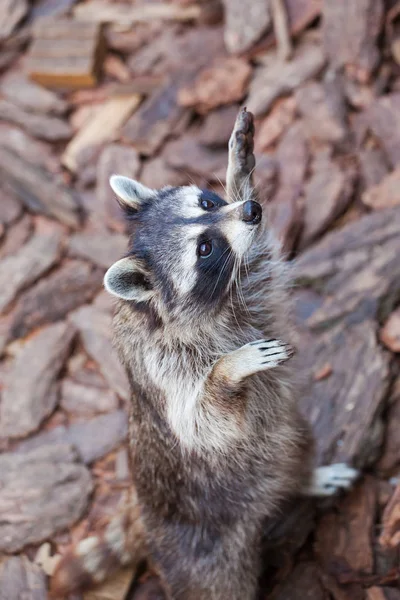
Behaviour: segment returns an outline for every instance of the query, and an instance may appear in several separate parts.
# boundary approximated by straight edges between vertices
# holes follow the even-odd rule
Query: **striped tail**
[[[67,554],[58,563],[50,584],[50,597],[55,598],[62,598],[70,594],[76,593],[93,586],[103,581],[115,570],[122,566],[137,564],[146,557],[145,542],[138,504],[131,504],[124,511],[113,518],[101,534],[92,536],[82,540]]]

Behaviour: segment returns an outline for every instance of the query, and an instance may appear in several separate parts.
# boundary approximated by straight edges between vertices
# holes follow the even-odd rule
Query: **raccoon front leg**
[[[233,383],[239,383],[248,377],[256,373],[274,368],[287,361],[294,353],[292,347],[288,344],[276,339],[261,339],[243,346],[237,350],[225,355],[218,360],[213,369],[212,374],[212,378],[220,377]]]
[[[229,145],[229,156],[226,182],[227,200],[233,202],[243,200],[256,200],[256,193],[252,181],[252,175],[255,167],[254,146],[254,126],[253,115],[244,108],[238,114],[233,131],[230,138]]]

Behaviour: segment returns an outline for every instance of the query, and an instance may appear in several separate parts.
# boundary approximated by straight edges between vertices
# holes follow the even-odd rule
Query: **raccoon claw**
[[[255,167],[254,146],[254,124],[253,115],[244,108],[239,112],[229,143],[230,154],[229,159],[233,164],[235,171],[245,175],[249,175]]]
[[[262,370],[273,368],[285,362],[294,355],[294,350],[290,345],[275,339],[271,339],[267,340],[259,340],[255,342],[251,342],[249,345],[256,350],[259,354],[257,358],[262,366]]]
[[[318,497],[328,497],[336,494],[341,491],[350,489],[359,476],[359,471],[343,463],[337,463],[327,466],[320,467],[314,470],[312,483],[310,487],[307,491],[307,494]]]
[[[225,378],[238,382],[253,374],[276,367],[287,361],[294,353],[292,347],[285,343],[275,339],[261,339],[243,346],[237,350],[226,355],[220,360],[219,369]]]

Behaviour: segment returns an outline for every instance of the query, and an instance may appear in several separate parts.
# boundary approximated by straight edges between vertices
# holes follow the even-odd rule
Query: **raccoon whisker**
[[[212,298],[220,280],[220,279],[224,272],[226,266],[229,260],[233,253],[232,249],[228,248],[227,248],[221,256],[221,257],[229,250],[228,256],[227,257],[221,269],[214,287],[210,295],[210,298]]]

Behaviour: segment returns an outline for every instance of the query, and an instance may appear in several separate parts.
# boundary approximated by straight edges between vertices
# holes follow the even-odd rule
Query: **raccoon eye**
[[[200,243],[198,247],[198,252],[199,256],[203,257],[207,257],[211,255],[213,250],[212,242],[208,241],[207,241]]]
[[[205,210],[210,210],[214,208],[215,206],[214,202],[208,199],[204,198],[203,198],[200,203],[201,207]]]

